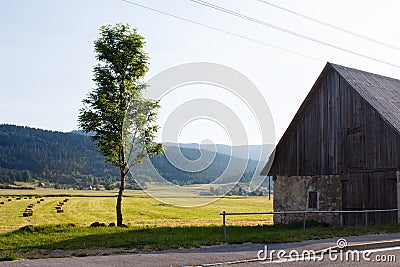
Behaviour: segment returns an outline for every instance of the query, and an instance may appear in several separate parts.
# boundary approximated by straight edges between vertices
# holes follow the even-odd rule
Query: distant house
[[[274,160],[269,162],[270,168],[265,167],[262,174],[272,176],[274,181],[274,211],[307,210],[369,210],[398,208],[400,201],[398,197],[400,172],[400,80],[390,78],[338,65],[328,63],[325,67],[279,142],[276,146]],[[331,214],[313,214],[309,218],[335,225],[354,225],[380,223],[391,223],[399,221],[398,211],[366,214],[361,213]],[[274,215],[274,223],[286,223],[302,219],[303,215]]]
[[[82,190],[94,190],[94,187],[91,185],[83,185],[82,188]]]
[[[97,189],[95,190],[101,190],[101,191],[105,190],[105,186],[101,184],[97,184],[95,188]]]

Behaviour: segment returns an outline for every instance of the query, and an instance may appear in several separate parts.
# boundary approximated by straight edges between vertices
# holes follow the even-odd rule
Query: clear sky
[[[147,79],[170,67],[189,62],[211,62],[226,65],[247,76],[258,88],[265,98],[271,110],[275,124],[277,139],[281,136],[327,61],[400,79],[400,68],[377,62],[234,17],[186,0],[133,0],[131,1],[266,43],[313,57],[317,60],[293,54],[196,25],[160,14],[117,0],[56,1],[52,0],[5,0],[0,2],[0,37],[0,123],[8,123],[61,131],[77,130],[77,118],[82,99],[94,86],[92,80],[92,69],[95,64],[93,42],[98,36],[100,25],[126,22],[137,28],[147,41],[146,49],[151,59]],[[400,2],[395,0],[369,1],[356,0],[352,1],[285,0],[271,1],[276,4],[303,14],[395,46],[400,46]],[[290,14],[255,0],[208,0],[212,3],[309,37],[390,63],[400,65],[400,51],[366,41]],[[182,142],[195,142],[207,138],[214,139],[214,143],[227,143],[227,139],[221,136],[224,132],[216,123],[196,121],[191,129],[182,129]],[[165,99],[164,108],[160,112],[160,117],[164,119],[180,100],[197,97],[194,92],[201,90],[205,94],[211,90],[193,87],[192,92],[188,89],[178,96],[179,90]],[[225,101],[240,115],[240,104],[236,104],[236,100],[225,97]],[[250,143],[259,143],[258,138],[249,133]],[[206,127],[208,135],[203,133]]]

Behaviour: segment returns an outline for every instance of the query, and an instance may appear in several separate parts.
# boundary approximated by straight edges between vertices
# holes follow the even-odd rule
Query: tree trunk
[[[124,169],[120,168],[121,173],[120,186],[118,194],[116,208],[117,226],[119,227],[123,225],[122,206],[122,201],[123,193],[125,185],[125,173]]]

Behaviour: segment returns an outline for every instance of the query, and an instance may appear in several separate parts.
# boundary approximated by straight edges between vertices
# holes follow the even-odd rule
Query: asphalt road
[[[350,253],[346,255],[346,252],[333,254],[331,255],[326,255],[322,261],[318,260],[319,259],[308,258],[304,260],[296,261],[289,261],[261,262],[250,264],[245,265],[241,264],[235,266],[272,266],[281,267],[294,266],[299,267],[318,266],[331,267],[335,266],[352,267],[360,266],[365,267],[394,266],[400,266],[400,247],[393,248],[386,248],[384,252],[382,249],[365,251],[360,251],[360,257],[355,256],[358,254]],[[367,253],[368,256],[362,256],[363,253]]]
[[[271,255],[271,251],[275,251],[273,255],[274,260],[258,260],[258,257],[263,258],[265,254],[265,244],[252,244],[224,245],[199,248],[174,250],[146,253],[139,253],[118,255],[87,257],[67,258],[55,258],[31,260],[7,262],[0,262],[0,266],[8,267],[21,266],[40,267],[45,266],[68,267],[83,266],[87,267],[108,266],[156,267],[183,266],[231,266],[235,267],[252,266],[322,266],[326,267],[333,266],[379,266],[400,266],[400,232],[399,234],[377,235],[350,237],[346,238],[347,245],[352,246],[375,241],[377,245],[372,247],[357,247],[361,250],[367,249],[371,250],[368,255],[369,261],[362,259],[362,255],[359,261],[350,255],[346,261],[345,254],[342,260],[340,258],[340,253],[335,253],[330,256],[337,260],[331,260],[329,254],[325,252],[325,256],[322,261],[312,258],[306,258],[298,261],[288,260],[286,257],[281,260],[276,255],[279,251],[287,254],[292,251],[296,251],[300,253],[305,250],[319,251],[327,248],[336,246],[338,238],[279,244],[271,244],[267,246],[267,255]],[[388,250],[390,246],[383,246],[378,244],[383,244],[390,240],[398,240],[392,246],[393,250]],[[376,262],[378,256],[382,259],[383,255],[386,255],[385,259],[391,262]],[[371,251],[375,248],[379,248],[377,251]],[[394,262],[398,260],[399,263]]]

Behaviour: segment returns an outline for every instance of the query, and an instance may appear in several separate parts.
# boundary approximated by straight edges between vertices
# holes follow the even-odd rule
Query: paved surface
[[[324,260],[321,261],[312,259],[308,260],[282,262],[264,262],[252,263],[244,265],[231,265],[234,267],[241,266],[239,267],[246,266],[252,267],[255,266],[261,266],[270,267],[268,266],[285,267],[293,266],[300,267],[315,267],[319,266],[330,267],[336,266],[345,267],[383,267],[390,266],[392,267],[399,266],[400,258],[400,247],[395,247],[394,250],[391,248],[373,250],[369,250],[371,253],[367,257],[363,258],[362,254],[360,252],[360,259],[355,256],[350,256],[353,255],[349,253],[347,257],[345,253],[341,254],[339,253],[324,257]]]
[[[6,262],[1,262],[0,266],[8,267],[15,266],[29,266],[34,267],[51,266],[62,267],[83,266],[87,267],[102,266],[130,266],[137,267],[189,266],[269,266],[273,265],[282,266],[321,266],[322,264],[327,267],[330,266],[400,266],[400,265],[392,262],[388,263],[377,263],[376,261],[355,263],[354,261],[341,262],[339,261],[332,261],[327,257],[323,262],[319,261],[304,261],[292,262],[280,261],[270,262],[269,260],[263,261],[257,261],[257,254],[261,250],[260,257],[264,257],[265,244],[257,244],[250,243],[246,244],[230,245],[229,244],[199,248],[172,250],[148,253],[140,253],[120,255],[88,257],[68,258],[56,258]],[[382,254],[394,255],[400,263],[400,233],[395,234],[375,235],[352,237],[345,238],[349,247],[362,250],[383,247],[394,247],[399,246],[397,250],[379,251],[371,253],[371,258],[374,259],[374,255]],[[300,252],[304,250],[309,250],[320,251],[327,248],[336,246],[337,238],[314,240],[292,243],[272,244],[268,245],[268,254],[273,250],[283,250],[288,253],[292,250],[296,250]],[[388,245],[381,245],[389,241],[393,242]],[[371,245],[364,245],[372,242],[378,242]]]

